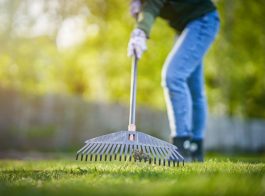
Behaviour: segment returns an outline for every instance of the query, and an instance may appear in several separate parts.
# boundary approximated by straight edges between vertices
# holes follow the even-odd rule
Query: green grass
[[[244,161],[231,160],[219,157],[216,159],[208,159],[204,164],[187,164],[183,166],[173,168],[130,162],[121,163],[117,162],[107,162],[95,163],[79,162],[65,159],[57,160],[22,161],[6,160],[0,160],[0,195],[77,195],[93,195],[97,194],[110,195],[204,195],[265,195],[265,166],[264,159],[254,158],[249,161],[242,159]]]

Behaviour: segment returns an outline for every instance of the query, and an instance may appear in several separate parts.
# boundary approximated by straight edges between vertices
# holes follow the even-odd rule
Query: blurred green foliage
[[[86,99],[107,102],[121,102],[127,104],[129,99],[130,75],[130,59],[126,56],[128,39],[131,31],[134,27],[134,21],[129,14],[129,1],[111,0],[78,0],[74,1],[66,0],[37,0],[33,1],[25,0],[0,0],[0,86],[8,88],[14,88],[19,90],[41,94],[50,93],[73,94],[82,96]],[[265,118],[265,59],[264,55],[265,47],[265,31],[264,18],[265,4],[264,0],[242,1],[219,0],[216,3],[221,15],[221,30],[214,45],[206,57],[205,65],[206,85],[210,111],[216,114],[226,114],[247,117],[258,117]],[[151,38],[148,42],[148,50],[141,61],[139,69],[138,96],[138,103],[164,109],[163,91],[160,85],[162,65],[175,40],[175,32],[168,27],[165,21],[158,19],[152,30]],[[80,40],[65,47],[65,43],[75,39]],[[85,32],[84,36],[78,31]],[[68,31],[62,30],[68,27]]]

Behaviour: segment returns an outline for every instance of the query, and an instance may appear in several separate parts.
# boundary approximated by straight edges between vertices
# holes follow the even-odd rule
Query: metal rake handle
[[[138,59],[135,52],[134,51],[133,62],[132,60],[131,75],[131,82],[130,99],[130,107],[129,120],[128,131],[136,131],[135,119],[136,107],[136,96],[137,78],[137,71]]]

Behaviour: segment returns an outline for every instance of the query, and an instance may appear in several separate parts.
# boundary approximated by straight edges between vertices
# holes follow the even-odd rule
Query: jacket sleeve
[[[138,28],[142,30],[146,33],[147,37],[149,37],[151,29],[152,26],[156,18],[160,13],[160,10],[163,6],[166,1],[167,0],[145,0],[143,4],[143,7],[138,19],[137,25],[137,29]]]

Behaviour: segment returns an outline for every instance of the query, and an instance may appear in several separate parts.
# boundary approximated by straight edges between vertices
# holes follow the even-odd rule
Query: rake
[[[169,143],[136,130],[135,120],[136,102],[137,69],[138,60],[135,54],[132,63],[131,80],[130,103],[130,109],[128,131],[121,131],[105,135],[90,139],[86,141],[84,146],[78,151],[76,156],[76,160],[80,159],[82,161],[111,161],[115,160],[124,161],[134,161],[154,163],[159,165],[178,166],[181,161],[184,166],[184,159],[178,151],[177,147]]]

